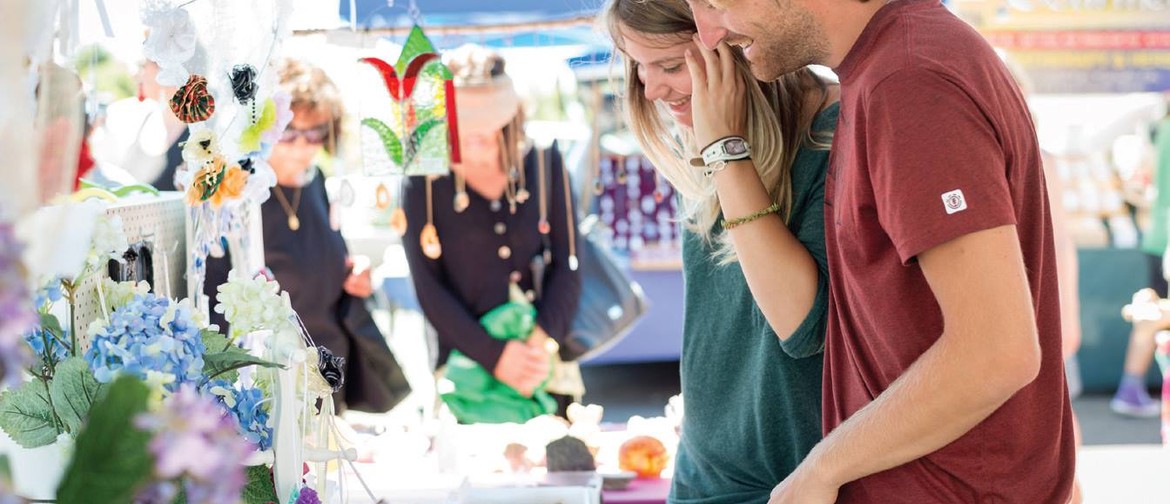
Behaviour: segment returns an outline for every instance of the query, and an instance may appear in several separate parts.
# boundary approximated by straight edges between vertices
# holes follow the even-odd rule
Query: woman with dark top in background
[[[546,340],[562,341],[575,314],[581,287],[580,274],[568,267],[570,234],[577,233],[564,224],[572,205],[561,188],[566,174],[555,146],[544,152],[545,163],[538,162],[538,149],[530,148],[525,140],[520,103],[500,57],[481,48],[468,46],[447,54],[444,61],[455,75],[462,161],[452,167],[452,176],[428,180],[424,177],[410,177],[402,200],[409,226],[403,242],[420,306],[439,336],[439,366],[446,362],[452,350],[459,350],[495,378],[529,398],[550,374],[550,354]],[[527,339],[506,341],[492,337],[480,323],[480,317],[510,300],[510,284],[515,284],[536,306],[536,327]],[[575,364],[551,363],[556,376],[547,386],[561,412],[584,392]],[[538,289],[530,263],[544,248],[540,227],[538,168],[543,167],[547,176],[547,214],[551,259]],[[419,242],[429,217],[442,247],[438,257],[427,256]]]
[[[363,300],[373,292],[369,267],[355,267],[355,261],[349,257],[345,241],[333,222],[324,176],[313,162],[322,151],[333,154],[341,128],[343,104],[339,91],[322,70],[288,59],[279,66],[280,86],[291,95],[292,120],[268,160],[278,177],[271,196],[261,207],[265,263],[283,290],[288,292],[293,307],[316,344],[327,348],[336,356],[345,358],[345,386],[333,396],[339,413],[347,408],[378,412],[389,410],[409,392],[398,366],[393,360],[384,337],[373,323]],[[205,292],[215,306],[216,287],[227,280],[230,258],[208,260]],[[227,327],[222,315],[212,312],[212,322]],[[371,359],[379,359],[377,365],[371,366]]]

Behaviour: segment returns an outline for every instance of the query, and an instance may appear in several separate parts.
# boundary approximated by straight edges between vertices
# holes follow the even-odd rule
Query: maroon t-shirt
[[[897,0],[878,11],[837,70],[842,83],[842,104],[826,185],[826,239],[832,280],[823,395],[825,432],[829,432],[882,393],[940,338],[944,328],[940,308],[915,258],[918,254],[967,234],[1004,225],[1016,225],[1031,288],[1042,351],[1040,376],[964,436],[930,455],[843,486],[838,503],[1065,503],[1075,474],[1071,414],[1062,365],[1057,274],[1049,210],[1036,135],[1024,99],[1004,66],[980,35],[934,0]]]

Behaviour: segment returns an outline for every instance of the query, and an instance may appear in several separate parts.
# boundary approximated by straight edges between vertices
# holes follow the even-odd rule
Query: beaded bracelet
[[[741,225],[745,224],[758,219],[766,215],[779,212],[781,206],[777,203],[773,203],[769,207],[744,217],[728,220],[723,220],[721,224],[725,230],[729,230]]]

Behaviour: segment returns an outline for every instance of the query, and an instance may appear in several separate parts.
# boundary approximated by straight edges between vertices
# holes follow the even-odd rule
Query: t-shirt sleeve
[[[825,176],[828,159],[828,151],[804,151],[797,161],[793,176],[794,195],[804,196],[795,202],[789,227],[796,237],[809,252],[817,265],[817,288],[813,304],[805,318],[788,338],[779,340],[781,349],[793,358],[804,358],[820,354],[824,348],[828,304],[829,276],[825,244],[824,215],[824,190]],[[763,317],[757,305],[753,304],[754,316]],[[768,324],[768,335],[775,337],[775,333]]]
[[[909,264],[922,252],[970,233],[1016,223],[1008,180],[1004,150],[990,119],[966,91],[942,74],[921,68],[911,68],[896,72],[877,85],[866,99],[865,126],[869,171],[879,220],[904,264]]]

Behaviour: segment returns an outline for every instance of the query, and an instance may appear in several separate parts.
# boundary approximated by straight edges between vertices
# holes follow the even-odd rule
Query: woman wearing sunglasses
[[[277,176],[277,185],[271,189],[271,197],[261,205],[266,266],[291,298],[292,305],[317,345],[326,347],[336,356],[346,358],[344,387],[333,396],[339,412],[346,409],[380,412],[388,410],[406,395],[405,382],[383,336],[372,322],[363,300],[373,293],[368,261],[350,259],[343,237],[332,221],[324,176],[315,163],[321,153],[334,154],[344,112],[340,91],[322,70],[297,61],[288,60],[279,65],[280,87],[290,95],[293,118],[267,160]],[[230,260],[209,260],[205,292],[215,304],[216,287],[227,279]],[[227,327],[222,315],[211,313],[212,322]],[[369,364],[372,358],[380,358],[377,373],[371,370]],[[394,377],[386,376],[388,365]]]

